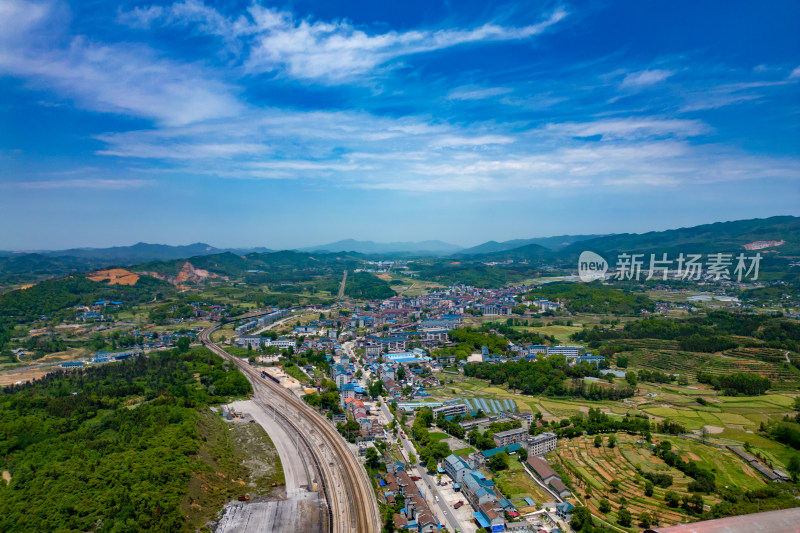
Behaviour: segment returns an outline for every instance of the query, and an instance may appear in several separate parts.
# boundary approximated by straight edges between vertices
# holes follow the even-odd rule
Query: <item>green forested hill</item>
[[[655,307],[654,302],[644,294],[634,294],[604,286],[598,282],[585,284],[581,283],[559,282],[544,285],[540,288],[529,293],[530,296],[539,297],[555,300],[564,300],[567,309],[573,312],[586,313],[610,313],[618,315],[633,315],[640,314],[642,310],[654,311]]]
[[[579,242],[564,249],[560,255],[567,257],[576,257],[584,250],[591,250],[599,253],[618,252],[661,252],[708,253],[744,251],[743,245],[756,241],[777,241],[784,240],[785,244],[772,249],[783,255],[800,255],[800,217],[788,216],[754,219],[715,223],[671,230],[633,234],[629,233],[596,238]]]
[[[64,278],[46,281],[24,290],[16,290],[0,294],[0,349],[8,339],[8,331],[18,324],[29,322],[45,315],[51,318],[55,316],[63,316],[70,311],[73,306],[81,304],[85,305],[96,301],[105,299],[123,302],[123,306],[162,298],[175,292],[174,287],[169,283],[147,276],[141,276],[134,286],[118,285],[110,285],[104,282],[97,282],[87,279],[83,273]]]
[[[191,477],[211,469],[197,457],[204,441],[198,430],[199,410],[205,411],[207,405],[250,392],[250,384],[238,370],[226,370],[222,360],[201,347],[182,354],[177,350],[65,374],[51,374],[39,382],[0,390],[0,468],[11,473],[11,483],[0,482],[0,532],[62,531],[130,532],[139,531],[188,531],[182,506]]]

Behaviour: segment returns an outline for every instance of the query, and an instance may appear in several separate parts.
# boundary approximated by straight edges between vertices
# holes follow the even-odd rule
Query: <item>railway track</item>
[[[267,390],[266,404],[271,404],[277,414],[279,410],[283,421],[299,435],[315,464],[314,468],[319,475],[318,480],[328,506],[329,519],[325,521],[329,526],[332,533],[378,533],[381,529],[379,512],[370,481],[362,467],[337,431],[317,412],[292,393],[278,384],[262,378],[257,369],[229,354],[210,339],[211,333],[222,324],[205,329],[200,336],[201,342],[215,353],[233,362],[250,379],[255,391]]]
[[[329,533],[334,531],[334,519],[333,512],[329,504],[330,500],[329,490],[327,486],[320,481],[324,478],[322,465],[314,452],[312,444],[305,436],[296,425],[291,418],[281,411],[276,411],[273,406],[273,416],[282,420],[285,426],[292,428],[303,444],[303,455],[309,458],[310,462],[307,466],[307,472],[311,472],[313,476],[309,476],[309,481],[316,480],[320,487],[324,498],[324,502],[320,502],[320,516],[319,523],[321,527],[320,531],[324,533]],[[253,401],[267,412],[269,411],[269,406],[257,399]],[[312,486],[308,486],[310,491]]]

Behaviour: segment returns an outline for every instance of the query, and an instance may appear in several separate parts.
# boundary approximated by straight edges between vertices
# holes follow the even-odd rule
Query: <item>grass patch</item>
[[[522,465],[515,457],[511,457],[509,463],[509,468],[494,474],[493,479],[497,486],[506,498],[522,498],[529,497],[538,503],[546,501],[552,501],[552,498],[545,494],[531,478]]]
[[[225,503],[246,493],[252,496],[271,492],[273,482],[280,485],[285,483],[283,470],[278,453],[269,437],[259,424],[227,424],[211,412],[201,412],[197,424],[198,430],[204,441],[196,458],[196,468],[189,482],[182,508],[187,517],[187,525],[190,530],[198,529],[215,516]]]
[[[466,456],[470,454],[475,452],[475,449],[470,447],[465,447],[467,448],[456,449],[458,450],[453,450],[452,453],[457,456]]]

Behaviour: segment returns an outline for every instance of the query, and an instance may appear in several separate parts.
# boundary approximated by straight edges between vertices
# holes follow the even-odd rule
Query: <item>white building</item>
[[[445,417],[458,415],[462,415],[467,414],[467,406],[463,403],[455,403],[453,404],[448,404],[437,407],[432,410],[434,418],[438,418],[440,414]]]
[[[556,449],[557,445],[557,436],[551,432],[546,432],[535,436],[528,440],[528,452],[529,456],[542,456],[551,451]]]

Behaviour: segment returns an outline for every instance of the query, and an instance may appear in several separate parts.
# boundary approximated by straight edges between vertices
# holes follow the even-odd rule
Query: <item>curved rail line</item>
[[[300,436],[315,462],[320,476],[319,481],[328,504],[330,531],[334,533],[379,533],[381,529],[378,506],[373,494],[372,486],[364,470],[339,434],[321,415],[292,393],[276,383],[261,378],[257,370],[228,353],[210,340],[211,333],[223,324],[218,324],[203,331],[200,336],[201,342],[215,353],[234,362],[251,380],[267,388],[282,403],[272,407],[281,409],[281,416]],[[309,438],[309,434],[315,438],[313,444]],[[297,416],[297,420],[292,420],[290,415]],[[251,313],[250,318],[259,314]]]
[[[322,467],[317,457],[313,452],[313,448],[308,440],[300,429],[296,426],[292,420],[281,411],[276,411],[273,406],[273,413],[296,432],[302,442],[308,456],[312,462],[310,466],[314,473],[314,477],[322,490],[325,502],[320,502],[320,530],[325,533],[334,531],[334,522],[333,511],[329,504],[330,500],[329,491],[327,485],[322,482],[323,474]],[[254,400],[254,402],[262,407],[268,413],[268,406],[259,400]]]

